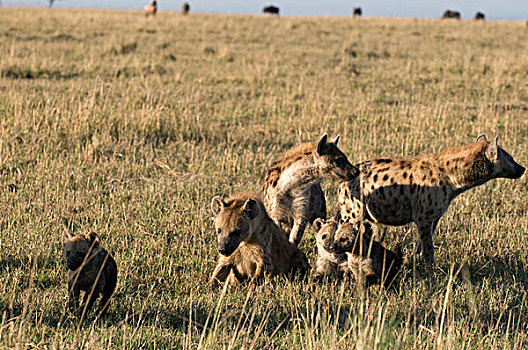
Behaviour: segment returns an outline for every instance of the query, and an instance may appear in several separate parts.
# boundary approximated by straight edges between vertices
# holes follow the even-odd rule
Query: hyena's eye
[[[323,233],[322,238],[324,241],[327,237],[327,235],[325,234],[324,235]]]
[[[217,234],[220,234],[218,235],[222,234],[222,229],[221,228],[217,228],[216,230]]]
[[[339,241],[344,243],[345,242],[348,240],[344,237],[341,237],[339,240]]]

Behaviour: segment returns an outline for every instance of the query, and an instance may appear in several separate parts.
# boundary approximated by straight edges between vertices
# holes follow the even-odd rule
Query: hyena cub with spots
[[[217,196],[212,199],[211,208],[214,215],[214,221],[218,238],[218,247],[220,258],[210,280],[210,286],[217,286],[219,282],[227,281],[231,286],[249,280],[261,279],[266,275],[288,275],[292,277],[296,274],[305,275],[310,269],[307,258],[298,248],[289,242],[286,235],[268,216],[261,200],[254,196],[242,193],[226,199]]]
[[[325,178],[333,178],[348,181],[358,175],[358,169],[351,164],[343,152],[337,147],[339,135],[333,140],[329,142],[326,133],[316,143],[303,143],[286,152],[277,159],[266,173],[263,188],[264,203],[270,217],[288,234],[291,243],[298,245],[308,223],[312,223],[317,218],[326,218],[326,201],[319,182]]]
[[[68,280],[69,308],[80,316],[84,313],[88,314],[94,303],[102,293],[99,308],[101,314],[105,314],[109,307],[109,300],[115,289],[117,281],[117,266],[115,261],[109,253],[103,248],[99,246],[99,239],[96,233],[92,232],[87,237],[81,234],[73,235],[66,231],[63,234],[62,238],[67,264],[69,271]],[[78,305],[78,300],[80,296],[80,291],[84,291],[83,303],[79,309]]]
[[[344,222],[339,225],[335,233],[333,242],[330,246],[330,251],[336,254],[346,254],[348,269],[353,275],[357,283],[361,283],[365,278],[367,286],[378,284],[388,288],[393,284],[402,266],[402,254],[398,245],[395,252],[385,248],[378,242],[372,239],[372,229],[371,224],[365,221],[357,221],[354,223]]]
[[[341,183],[338,195],[342,220],[354,222],[365,218],[375,223],[397,226],[415,222],[419,231],[421,256],[426,263],[434,264],[433,234],[440,219],[447,209],[452,200],[462,193],[476,186],[481,185],[494,178],[502,178],[517,179],[524,173],[525,168],[515,162],[511,155],[498,146],[498,138],[490,142],[485,135],[481,135],[474,144],[448,149],[439,153],[428,154],[412,158],[378,158],[359,164],[360,175],[352,181]]]
[[[314,280],[321,280],[328,276],[333,276],[342,277],[345,273],[349,271],[347,261],[347,257],[345,253],[336,253],[331,250],[332,245],[334,242],[334,237],[338,227],[338,222],[335,220],[325,220],[318,217],[313,223],[315,234],[317,250],[317,258],[314,276]]]

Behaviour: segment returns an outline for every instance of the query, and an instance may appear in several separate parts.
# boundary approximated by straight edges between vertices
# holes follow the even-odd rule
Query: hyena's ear
[[[87,238],[90,243],[91,244],[93,248],[95,248],[99,246],[99,237],[94,231],[90,232]]]
[[[328,144],[328,135],[326,134],[324,134],[319,140],[316,145],[315,148],[314,152],[315,150],[316,155],[323,155]]]
[[[484,140],[489,143],[487,136],[484,134],[483,134],[479,136],[478,135],[477,142],[481,140]]]
[[[258,203],[255,199],[251,198],[249,198],[245,203],[243,207],[243,215],[247,217],[249,220],[253,220],[259,215],[260,209]]]
[[[224,207],[225,205],[223,200],[222,197],[218,196],[216,196],[212,199],[211,204],[211,210],[214,216],[217,216]]]
[[[71,239],[74,236],[68,231],[70,230],[64,229],[62,233],[62,243],[65,244],[67,240]]]
[[[336,146],[338,145],[338,142],[340,138],[340,137],[339,133],[334,139],[329,142],[333,144]]]
[[[313,223],[312,225],[315,232],[319,232],[322,227],[325,223],[325,220],[321,218],[317,218]]]
[[[494,140],[488,145],[488,147],[486,151],[487,155],[490,160],[495,161],[498,159],[498,136],[496,136]]]

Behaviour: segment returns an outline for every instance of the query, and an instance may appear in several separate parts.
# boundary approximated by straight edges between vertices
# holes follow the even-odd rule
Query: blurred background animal
[[[451,18],[454,19],[461,19],[461,13],[457,11],[450,10],[446,10],[443,15],[442,18],[447,19]]]
[[[190,4],[188,2],[184,2],[186,3],[183,3],[181,12],[183,15],[187,15],[189,13],[190,9]]]
[[[274,6],[270,5],[263,8],[263,13],[267,13],[271,15],[274,15],[279,16],[280,9],[279,8],[279,7]]]
[[[153,0],[151,4],[145,6],[144,9],[146,17],[147,17],[150,15],[155,15],[157,11],[157,1],[155,0]]]

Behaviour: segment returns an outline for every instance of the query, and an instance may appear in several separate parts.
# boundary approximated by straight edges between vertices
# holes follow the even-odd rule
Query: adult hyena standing
[[[428,154],[413,158],[378,158],[359,164],[360,175],[352,181],[341,183],[338,195],[342,220],[355,221],[365,218],[376,223],[397,226],[415,222],[419,231],[421,256],[427,263],[434,264],[433,234],[440,219],[447,209],[452,200],[462,193],[476,186],[481,185],[494,178],[519,178],[526,169],[515,162],[511,155],[498,146],[498,138],[490,142],[484,134],[471,144],[449,149],[439,153]]]

